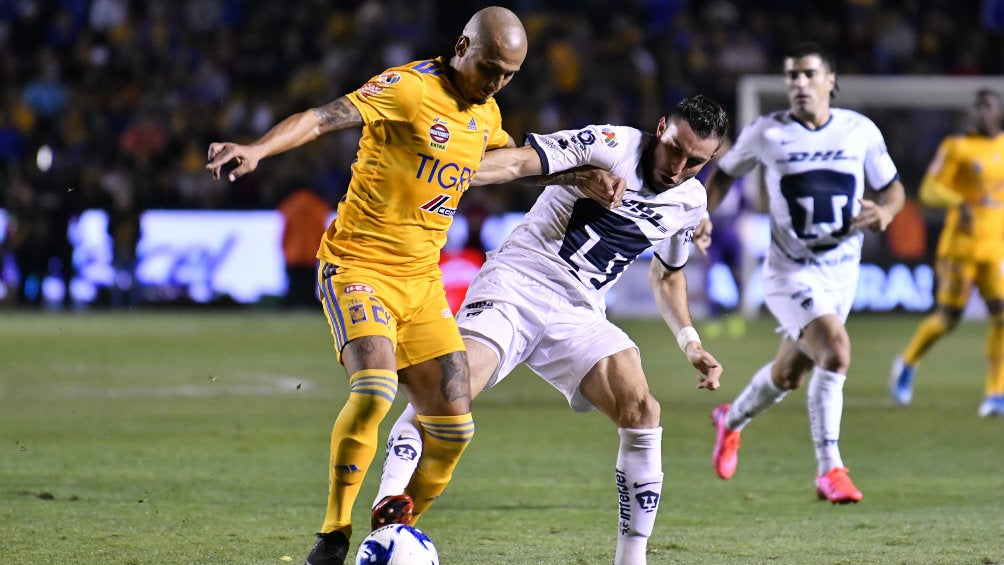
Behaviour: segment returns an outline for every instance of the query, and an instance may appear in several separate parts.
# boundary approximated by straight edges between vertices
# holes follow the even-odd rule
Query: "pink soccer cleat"
[[[828,500],[835,504],[840,504],[855,503],[863,499],[863,495],[855,486],[852,482],[848,474],[849,470],[847,468],[839,467],[833,469],[824,475],[816,477],[816,491],[819,499]]]
[[[712,422],[717,431],[715,444],[712,456],[713,465],[719,477],[723,479],[730,479],[735,472],[737,465],[737,453],[741,443],[740,438],[741,430],[729,430],[724,421],[731,405],[725,404],[715,408],[711,415]]]

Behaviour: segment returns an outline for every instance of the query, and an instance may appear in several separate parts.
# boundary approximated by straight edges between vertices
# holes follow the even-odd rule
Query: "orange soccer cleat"
[[[413,517],[413,511],[414,507],[412,498],[406,494],[385,496],[373,509],[371,513],[371,529],[374,530],[386,525],[395,523],[409,525]]]
[[[713,465],[719,477],[723,479],[730,479],[735,472],[737,465],[737,453],[741,443],[740,438],[741,430],[730,430],[726,427],[725,418],[731,405],[725,404],[715,408],[711,415],[712,422],[717,431],[715,444],[712,456]]]
[[[837,467],[827,473],[816,478],[816,491],[819,499],[828,500],[835,504],[840,504],[855,503],[863,499],[863,494],[855,487],[848,474],[849,470],[843,467]]]

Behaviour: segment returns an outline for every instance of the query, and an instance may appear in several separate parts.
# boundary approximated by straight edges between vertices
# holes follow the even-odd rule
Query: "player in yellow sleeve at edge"
[[[935,311],[922,321],[905,350],[894,360],[890,380],[890,392],[898,405],[908,405],[912,401],[915,372],[921,359],[937,341],[958,324],[975,284],[986,304],[990,318],[986,347],[989,367],[985,387],[985,398],[978,410],[979,417],[1004,416],[1004,134],[1002,130],[1004,103],[1000,93],[992,90],[979,90],[974,103],[976,129],[964,135],[950,136],[943,140],[922,182],[920,198],[925,205],[948,209],[936,254],[936,271],[938,282]]]

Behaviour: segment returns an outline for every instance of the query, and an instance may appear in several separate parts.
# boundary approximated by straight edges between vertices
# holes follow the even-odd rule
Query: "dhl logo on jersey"
[[[843,161],[844,160],[856,160],[856,157],[852,155],[845,155],[842,148],[837,150],[829,150],[809,152],[805,151],[796,151],[787,153],[787,159],[779,161],[788,163],[809,162]]]

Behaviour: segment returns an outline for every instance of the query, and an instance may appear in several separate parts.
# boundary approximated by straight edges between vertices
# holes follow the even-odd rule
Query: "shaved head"
[[[470,39],[472,47],[487,48],[496,47],[503,50],[520,51],[525,55],[527,47],[527,39],[525,30],[519,18],[511,11],[503,7],[495,6],[489,6],[475,13],[465,26],[462,34]]]
[[[519,70],[526,56],[528,47],[526,32],[519,18],[511,11],[503,7],[494,6],[483,9],[474,14],[465,27],[454,48],[454,55],[449,62],[450,80],[467,103],[481,104],[486,102],[512,79]]]

